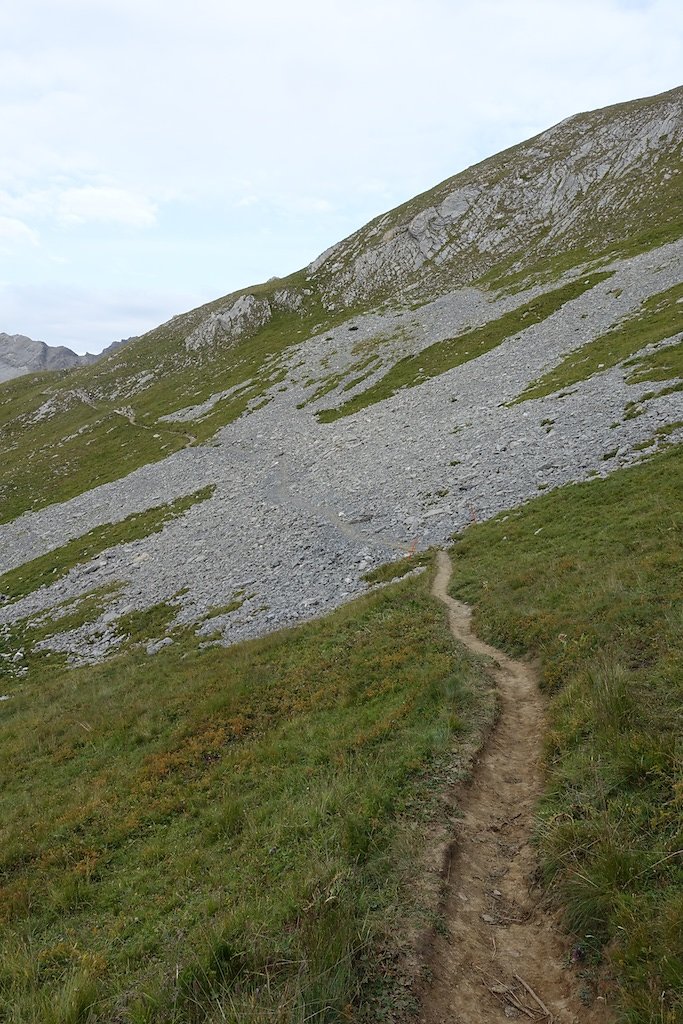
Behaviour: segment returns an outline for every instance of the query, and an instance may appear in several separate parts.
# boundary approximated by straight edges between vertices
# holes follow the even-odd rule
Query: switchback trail
[[[436,936],[427,962],[431,979],[422,994],[421,1021],[425,1024],[484,1024],[512,1019],[555,1022],[559,1024],[607,1024],[611,1019],[604,998],[591,1001],[579,966],[570,967],[572,947],[557,927],[555,919],[540,904],[540,896],[530,890],[537,870],[536,855],[530,842],[535,808],[542,790],[541,745],[544,728],[543,705],[535,670],[480,641],[471,631],[469,607],[453,600],[446,591],[452,568],[447,553],[439,551],[433,594],[447,606],[452,634],[472,651],[493,660],[492,673],[498,688],[500,711],[497,724],[482,752],[470,785],[458,795],[457,805],[462,814],[448,867],[444,911],[446,922],[445,934]]]

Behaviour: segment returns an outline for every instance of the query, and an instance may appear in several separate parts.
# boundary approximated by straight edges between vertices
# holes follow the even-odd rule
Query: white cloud
[[[132,227],[151,227],[156,223],[157,207],[147,197],[135,194],[124,189],[111,187],[85,186],[64,189],[58,196],[56,215],[64,225],[76,225],[94,222],[124,225]]]
[[[35,247],[39,245],[39,238],[37,233],[19,219],[11,217],[0,216],[0,252],[10,253],[18,246],[30,245]]]
[[[22,333],[53,345],[64,345],[79,353],[99,351],[112,341],[144,333],[189,306],[199,304],[206,296],[190,293],[172,293],[146,290],[106,288],[85,289],[69,286],[60,287],[18,286],[0,280],[0,307],[3,311],[3,330],[9,333]]]
[[[65,0],[24,0],[0,8],[0,214],[41,238],[41,247],[21,243],[35,260],[11,261],[0,273],[18,284],[44,281],[46,287],[107,280],[114,289],[136,286],[163,291],[225,293],[232,287],[292,270],[372,217],[470,164],[579,111],[658,92],[681,83],[683,63],[683,5],[677,0],[487,0],[296,0],[286,4],[269,0],[240,4],[213,0]]]

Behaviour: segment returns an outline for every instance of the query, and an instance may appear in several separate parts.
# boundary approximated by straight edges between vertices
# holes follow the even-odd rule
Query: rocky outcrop
[[[372,223],[324,253],[308,267],[309,276],[317,280],[328,309],[414,289],[425,298],[439,293],[445,287],[470,283],[507,259],[511,271],[520,270],[561,251],[584,245],[597,251],[628,237],[650,220],[655,228],[663,216],[672,219],[680,209],[683,190],[683,87],[660,96],[572,117],[529,141],[476,165]]]
[[[273,314],[269,302],[264,299],[258,299],[252,294],[243,295],[226,307],[210,314],[189,334],[185,341],[186,351],[194,351],[215,343],[234,344],[245,335],[253,333],[266,324]]]
[[[51,347],[41,341],[37,341],[25,336],[0,333],[0,382],[29,373],[44,370],[63,370],[79,364],[82,358],[66,347]]]
[[[277,289],[267,298],[258,298],[252,294],[242,294],[237,299],[229,301],[225,306],[210,313],[195,326],[185,339],[185,347],[188,352],[195,351],[214,344],[230,346],[255,333],[271,319],[274,311],[300,312],[304,305],[304,294],[291,289]]]
[[[79,355],[64,346],[50,346],[43,342],[34,340],[24,335],[0,333],[0,383],[30,373],[44,371],[56,371],[68,369],[78,366],[89,365],[114,352],[123,345],[125,341],[115,342],[98,355],[91,354]]]

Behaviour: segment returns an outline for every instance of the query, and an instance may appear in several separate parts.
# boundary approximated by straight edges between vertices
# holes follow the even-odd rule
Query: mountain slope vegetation
[[[175,639],[184,652],[163,652],[153,660],[133,650],[94,670],[53,666],[48,676],[35,671],[7,711],[2,734],[3,762],[14,766],[3,796],[2,971],[0,975],[0,1006],[4,1020],[207,1020],[222,1001],[235,1019],[326,1019],[343,1012],[361,988],[372,952],[393,928],[415,928],[433,910],[415,885],[415,853],[437,811],[436,793],[492,714],[487,680],[450,637],[423,577],[370,596],[320,622],[227,650],[202,649],[191,633]]]
[[[551,720],[546,742],[549,788],[539,817],[538,838],[547,879],[564,903],[569,924],[580,937],[588,957],[608,948],[627,1019],[676,1021],[683,1012],[683,761],[679,744],[683,729],[683,634],[681,618],[683,456],[678,445],[643,464],[600,481],[563,490],[468,531],[456,544],[454,595],[475,603],[477,628],[490,641],[517,653],[530,653],[540,657],[543,683],[551,698]]]
[[[480,282],[489,289],[550,276],[556,281],[560,270],[634,253],[680,238],[683,231],[683,141],[680,128],[682,89],[656,97],[577,116],[460,174],[371,223],[295,275],[229,295],[167,322],[94,366],[82,368],[59,380],[35,374],[1,390],[0,439],[11,454],[0,477],[2,516],[6,519],[52,500],[61,500],[99,483],[115,479],[188,443],[187,437],[158,418],[191,403],[199,404],[219,391],[230,392],[201,424],[199,435],[203,440],[262,400],[283,374],[282,353],[293,345],[362,311],[403,299],[422,301],[455,287]],[[74,432],[88,433],[87,441],[104,455],[91,458],[85,471],[80,451],[77,469],[69,447]],[[229,316],[245,297],[253,300],[240,317]],[[199,333],[203,339],[189,357],[187,342]],[[117,409],[125,405],[133,414],[129,418],[117,416]]]
[[[681,830],[681,445],[683,441],[683,88],[576,117],[461,173],[370,223],[294,275],[232,293],[171,320],[87,367],[26,375],[0,385],[0,745],[4,772],[0,824],[0,1017],[12,1024],[223,1021],[291,1024],[415,1019],[426,968],[414,953],[433,931],[448,935],[434,853],[453,842],[459,813],[453,787],[465,776],[497,713],[488,668],[457,645],[429,589],[434,548],[453,546],[453,594],[473,604],[477,630],[498,647],[539,660],[550,716],[545,744],[546,791],[538,814],[539,885],[573,934],[570,959],[588,1008],[629,1024],[676,1024],[683,1013]]]

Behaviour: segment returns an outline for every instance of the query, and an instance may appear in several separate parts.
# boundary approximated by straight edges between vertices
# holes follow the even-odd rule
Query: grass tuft
[[[16,601],[45,585],[50,585],[66,575],[74,567],[92,559],[103,552],[119,544],[132,542],[160,532],[166,524],[181,515],[194,505],[210,498],[215,489],[215,485],[211,485],[166,505],[157,506],[140,513],[135,513],[118,523],[107,523],[15,569],[0,575],[0,592],[10,601]]]
[[[539,398],[588,379],[599,371],[616,365],[648,345],[657,343],[683,330],[683,284],[678,284],[643,301],[638,312],[622,321],[606,333],[567,356],[558,366],[527,387],[514,402],[519,402]],[[654,356],[645,357],[642,374],[634,371],[630,383],[648,379],[667,379],[675,375],[673,370],[664,377],[648,376],[658,368],[666,372],[668,368],[667,359],[668,348]],[[680,364],[680,355],[672,351],[670,358]]]

